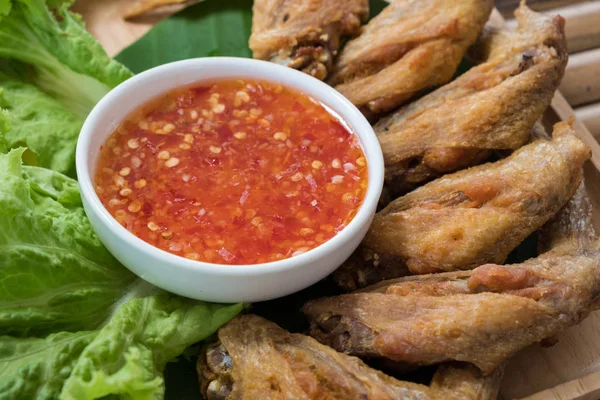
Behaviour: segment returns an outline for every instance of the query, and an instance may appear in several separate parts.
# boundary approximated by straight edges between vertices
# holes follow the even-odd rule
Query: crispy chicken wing
[[[185,3],[191,3],[199,0],[133,0],[129,6],[126,10],[123,16],[126,19],[132,19],[144,14],[155,9],[170,5],[180,4]]]
[[[255,58],[267,60],[301,70],[323,81],[328,74],[343,37],[355,35],[359,30],[361,23],[368,15],[368,0],[346,0],[341,2],[336,0],[255,0],[253,8],[253,22],[252,33],[249,44]]]
[[[386,167],[386,188],[394,195],[405,193],[413,188],[442,174],[472,166],[486,159],[492,150],[517,149],[527,142],[533,125],[548,106],[563,76],[568,57],[566,48],[563,17],[548,17],[534,12],[523,5],[515,12],[520,27],[515,31],[488,31],[478,49],[484,58],[483,63],[473,68],[455,80],[382,120],[374,126],[383,150]]]
[[[451,78],[469,46],[475,42],[490,14],[493,4],[493,0],[391,0],[389,5],[366,25],[358,38],[352,40],[345,46],[335,64],[329,83],[347,97],[367,115],[376,115],[392,109],[408,100],[424,89],[445,83]]]
[[[491,400],[496,398],[502,371],[498,370],[493,376],[485,378],[475,367],[464,365],[444,365],[438,370],[430,386],[400,381],[369,367],[356,358],[339,353],[307,336],[289,333],[271,322],[255,315],[244,315],[236,318],[220,329],[218,335],[219,341],[205,349],[198,359],[198,372],[202,393],[207,400],[244,400],[307,399],[324,400],[394,400],[398,399],[415,400]]]
[[[377,214],[365,238],[355,253],[333,275],[342,289],[353,290],[386,279],[407,275],[409,271],[414,274],[419,274],[470,269],[486,263],[503,263],[510,252],[528,236],[549,220],[572,196],[581,181],[583,163],[590,157],[590,151],[574,134],[572,126],[566,122],[556,124],[552,140],[539,139],[523,147],[501,161],[482,165],[442,177],[394,201]]]
[[[579,322],[598,306],[600,296],[600,241],[595,238],[589,215],[589,206],[584,197],[585,190],[581,188],[569,203],[544,231],[549,233],[541,241],[551,249],[538,257],[519,264],[505,265],[487,264],[472,270],[402,278],[377,284],[360,292],[309,302],[303,310],[311,321],[311,335],[323,343],[343,352],[367,357],[381,357],[414,364],[431,364],[452,360],[466,361],[474,364],[488,374],[518,351],[532,344],[554,336],[566,328]]]

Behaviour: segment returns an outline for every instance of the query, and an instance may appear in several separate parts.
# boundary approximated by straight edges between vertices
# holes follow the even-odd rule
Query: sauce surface
[[[95,188],[103,204],[119,223],[143,240],[161,249],[190,259],[222,264],[256,264],[292,257],[318,246],[334,236],[352,220],[364,198],[367,186],[367,165],[357,138],[320,104],[302,93],[269,82],[244,80],[223,80],[178,90],[161,96],[133,114],[120,125],[101,149],[95,180]]]

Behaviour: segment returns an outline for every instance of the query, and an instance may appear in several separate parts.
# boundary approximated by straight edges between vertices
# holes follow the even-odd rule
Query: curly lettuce
[[[95,234],[82,208],[77,182],[56,172],[35,167],[22,167],[21,160],[24,149],[16,149],[5,155],[0,155],[0,268],[0,333],[18,336],[33,335],[45,335],[53,332],[87,330],[95,329],[107,318],[114,303],[137,278],[121,265],[103,246]]]
[[[161,291],[131,274],[100,243],[83,211],[77,182],[57,172],[37,167],[22,167],[23,149],[16,149],[0,156],[0,318],[0,350],[0,399],[65,399],[82,400],[108,397],[122,399],[163,399],[165,390],[163,371],[168,362],[182,354],[187,347],[206,338],[243,309],[241,304],[228,305],[212,304],[183,298]]]
[[[224,323],[241,311],[242,305],[220,305],[191,300],[164,293],[148,297],[132,299],[119,308],[108,324],[96,331],[66,332],[51,335],[45,338],[28,338],[0,337],[0,395],[0,399],[75,400],[91,400],[105,397],[132,400],[151,400],[164,398],[165,388],[163,372],[167,362],[182,354],[185,348],[210,336]]]
[[[67,400],[84,400],[102,398],[109,395],[117,395],[124,399],[147,400],[163,398],[166,391],[162,372],[169,361],[182,354],[187,347],[212,335],[223,324],[242,311],[242,304],[226,305],[214,304],[186,299],[173,295],[163,294],[149,297],[133,299],[126,303],[85,349],[74,366],[73,371],[63,387],[61,398]]]
[[[69,176],[75,176],[75,152],[77,140],[82,124],[82,120],[67,110],[50,96],[39,90],[35,86],[11,79],[4,79],[0,78],[0,108],[2,112],[0,124],[0,134],[5,142],[4,146],[9,148],[28,147],[24,160],[28,164],[51,169]]]
[[[45,338],[17,338],[6,336],[0,336],[0,364],[4,368],[0,368],[0,400],[24,400],[28,399],[45,400],[54,400],[58,399],[65,381],[72,371],[81,353],[92,341],[97,336],[98,331],[69,333],[63,332],[51,335]]]
[[[19,76],[52,96],[70,111],[83,119],[99,100],[112,88],[132,76],[131,72],[120,63],[110,58],[102,47],[86,30],[80,16],[68,11],[71,1],[19,0],[0,0],[0,58],[18,61],[21,65],[13,70],[17,69]],[[0,71],[7,67],[0,64]]]

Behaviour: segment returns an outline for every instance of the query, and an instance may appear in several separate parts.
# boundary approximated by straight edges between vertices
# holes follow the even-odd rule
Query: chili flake
[[[96,190],[103,204],[119,223],[143,240],[161,249],[190,259],[222,264],[257,264],[293,257],[320,245],[333,237],[351,221],[363,201],[367,186],[367,165],[357,138],[319,103],[297,91],[270,82],[243,80],[223,80],[172,91],[141,108],[119,126],[102,147],[95,179]]]

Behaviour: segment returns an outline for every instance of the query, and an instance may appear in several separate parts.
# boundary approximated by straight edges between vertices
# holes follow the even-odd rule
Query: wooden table
[[[522,351],[508,365],[500,395],[503,400],[522,398],[530,400],[552,399],[565,400],[569,399],[592,400],[600,399],[600,312],[595,312],[581,324],[568,330],[561,335],[559,343],[551,348],[544,349],[536,345]],[[591,103],[574,110],[578,117],[590,125],[600,136],[600,85],[599,51],[591,48],[600,47],[600,1],[590,2],[578,1],[561,9],[546,11],[550,13],[560,13],[567,18],[567,33],[569,44],[576,52],[571,58],[561,89],[574,104]],[[88,28],[112,55],[141,36],[157,21],[173,12],[173,8],[132,23],[125,22],[120,18],[129,1],[113,0],[78,0],[73,9],[83,15]],[[580,137],[593,150],[593,160],[586,165],[585,172],[587,188],[594,202],[596,227],[600,229],[600,145],[581,123],[577,121],[576,128]],[[573,111],[563,96],[557,93],[549,110],[544,117],[544,123],[551,124],[560,119],[565,120],[573,116]],[[564,5],[563,1],[531,1],[534,7],[543,9],[549,6]],[[496,25],[504,23],[501,13],[496,11],[490,20]],[[517,0],[500,1],[501,10],[506,12],[509,6],[513,7]]]

